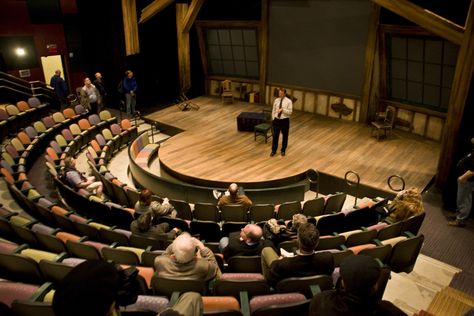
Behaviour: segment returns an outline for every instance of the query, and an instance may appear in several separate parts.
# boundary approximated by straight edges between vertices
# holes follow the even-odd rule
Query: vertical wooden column
[[[471,1],[469,12],[466,20],[466,24],[464,34],[458,56],[456,66],[449,102],[449,106],[441,145],[441,153],[438,164],[438,173],[436,179],[436,185],[439,187],[446,185],[450,169],[453,163],[453,157],[456,152],[462,118],[464,113],[465,103],[469,92],[470,84],[474,67],[474,38],[473,34],[474,14],[473,1]]]
[[[375,73],[379,67],[375,67],[375,64],[379,62],[376,58],[376,54],[378,45],[378,31],[380,11],[380,6],[376,4],[372,3],[371,15],[369,21],[369,26],[365,56],[364,71],[365,69],[364,78],[364,83],[362,91],[362,99],[360,111],[359,120],[362,124],[368,122],[369,117],[369,113],[371,113],[371,108],[376,106],[372,103],[377,102],[376,97],[379,85],[378,83],[380,76]]]
[[[266,99],[266,77],[267,73],[268,51],[268,19],[269,11],[268,0],[261,0],[261,20],[259,29],[260,43],[260,59],[259,66],[260,64],[259,75],[259,86],[260,94],[259,103],[264,104]]]
[[[136,0],[122,0],[122,12],[124,28],[125,46],[126,56],[136,54],[140,52],[139,45],[138,25],[137,21],[136,4]]]
[[[188,10],[188,4],[178,3],[176,5],[176,16],[177,36],[178,56],[179,72],[180,88],[181,92],[186,92],[190,87],[191,85],[190,54],[189,33],[183,31],[185,18]]]

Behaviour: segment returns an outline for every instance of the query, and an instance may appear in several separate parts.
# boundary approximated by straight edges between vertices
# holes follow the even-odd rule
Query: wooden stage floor
[[[240,112],[261,111],[264,106],[237,101],[233,104],[222,105],[220,98],[208,97],[200,97],[192,100],[201,107],[198,111],[181,111],[174,105],[146,116],[146,118],[179,128],[185,131],[170,138],[160,145],[159,155],[160,163],[173,171],[187,178],[201,179],[212,182],[227,182],[248,183],[272,181],[303,174],[311,168],[342,179],[349,169],[359,174],[361,183],[385,191],[390,191],[386,181],[388,177],[395,174],[402,176],[405,180],[407,187],[425,188],[435,174],[440,150],[440,144],[403,131],[394,130],[389,139],[378,141],[371,134],[370,126],[335,119],[299,111],[294,111],[290,123],[289,143],[285,157],[280,156],[279,151],[275,157],[269,157],[271,149],[271,138],[266,145],[262,136],[255,141],[253,132],[238,132],[236,118]]]

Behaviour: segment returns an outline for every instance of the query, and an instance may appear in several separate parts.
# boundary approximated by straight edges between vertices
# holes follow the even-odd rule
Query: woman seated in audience
[[[147,212],[152,211],[155,217],[165,216],[169,216],[175,219],[177,212],[171,204],[170,204],[168,199],[166,197],[163,201],[163,203],[159,203],[158,201],[152,201],[152,193],[149,189],[145,189],[140,192],[139,198],[135,206],[135,212],[139,214],[143,214]]]
[[[391,222],[397,222],[402,221],[410,217],[423,213],[424,209],[421,195],[416,188],[412,187],[412,188],[405,190],[400,191],[392,202],[393,203],[388,204],[387,210],[388,212],[388,220]]]
[[[264,238],[272,241],[276,247],[279,243],[290,240],[296,240],[298,228],[303,224],[307,223],[307,219],[305,215],[299,213],[292,216],[292,221],[287,221],[272,219],[268,220],[265,224],[263,229],[264,233]]]
[[[164,239],[173,240],[180,231],[177,227],[170,230],[169,224],[165,222],[157,225],[153,225],[153,214],[152,210],[147,212],[142,214],[135,220],[131,224],[131,232],[138,235],[151,238]]]

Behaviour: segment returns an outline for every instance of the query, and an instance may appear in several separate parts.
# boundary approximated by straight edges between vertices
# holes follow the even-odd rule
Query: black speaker
[[[31,23],[34,24],[59,23],[62,17],[59,0],[27,0],[27,6],[30,18]]]

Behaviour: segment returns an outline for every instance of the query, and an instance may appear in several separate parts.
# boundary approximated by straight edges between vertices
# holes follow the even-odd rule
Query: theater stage
[[[387,182],[389,176],[396,174],[404,177],[407,187],[415,186],[423,190],[435,175],[440,148],[440,144],[403,131],[394,130],[390,138],[379,141],[370,136],[371,132],[370,126],[326,117],[295,110],[291,118],[289,142],[285,158],[278,154],[270,158],[271,138],[266,145],[262,136],[255,141],[253,132],[238,132],[236,118],[242,112],[261,111],[265,106],[237,101],[233,104],[222,104],[220,98],[208,97],[200,97],[192,100],[200,106],[200,110],[180,111],[177,106],[172,106],[146,116],[145,119],[158,122],[158,126],[171,126],[184,131],[171,137],[161,144],[159,151],[160,165],[171,175],[183,181],[194,184],[208,186],[220,186],[226,183],[235,182],[244,184],[248,187],[267,187],[273,184],[282,185],[301,180],[307,170],[311,168],[332,176],[342,179],[348,170],[359,173],[361,184],[390,192]]]

